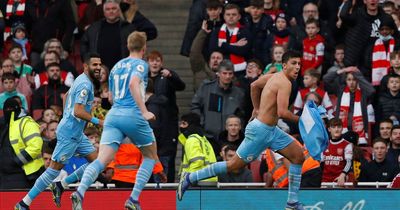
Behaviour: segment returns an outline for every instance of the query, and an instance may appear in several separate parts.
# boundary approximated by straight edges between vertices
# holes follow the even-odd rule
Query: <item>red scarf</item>
[[[239,22],[234,29],[231,36],[229,42],[228,42],[227,37],[227,28],[226,24],[223,24],[220,29],[218,36],[219,47],[220,46],[224,43],[224,42],[232,43],[236,43],[238,41],[237,36],[240,26]],[[245,70],[246,68],[246,62],[244,58],[244,57],[236,55],[231,53],[229,56],[231,61],[234,65],[234,70],[235,72]]]
[[[15,13],[12,13],[14,2],[15,4],[15,0],[8,0],[6,7],[6,12],[5,19],[9,20],[11,16],[22,16],[24,15],[25,7],[25,1],[27,0],[20,0],[17,6]],[[6,40],[11,34],[11,28],[8,26],[6,26],[4,30],[4,40]]]
[[[353,111],[352,124],[352,128],[354,132],[358,133],[359,137],[359,142],[367,142],[366,139],[366,133],[364,127],[361,104],[361,98],[362,96],[361,91],[358,87],[355,91],[354,96],[354,104]],[[348,86],[346,86],[343,92],[343,94],[341,98],[340,106],[340,110],[339,117],[342,121],[343,125],[343,133],[347,132],[348,130],[347,126],[348,124],[348,117],[350,106],[350,90]]]
[[[390,53],[392,53],[394,49],[395,41],[393,38],[389,40],[389,48],[387,52],[386,49],[382,39],[378,39],[376,40],[373,48],[372,57],[372,82],[373,86],[379,86],[382,78],[386,75],[388,74],[390,66]]]

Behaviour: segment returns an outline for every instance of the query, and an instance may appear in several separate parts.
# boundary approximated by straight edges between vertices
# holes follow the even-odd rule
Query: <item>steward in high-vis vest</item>
[[[107,166],[107,170],[113,170],[112,182],[115,184],[116,188],[132,188],[136,181],[136,176],[140,166],[143,160],[143,156],[140,150],[133,144],[131,142],[128,138],[125,138],[121,144],[115,156],[113,161]],[[161,176],[161,182],[166,182],[166,176],[163,172],[163,168],[160,162],[157,162],[154,167],[153,172],[154,175]]]
[[[181,171],[188,172],[194,172],[203,168],[211,164],[216,162],[216,157],[212,146],[205,136],[204,137],[204,132],[200,125],[200,116],[194,113],[184,114],[181,118],[180,125],[181,134],[178,137],[179,142],[183,145],[184,149],[183,159],[181,167]],[[217,182],[217,177],[212,177],[201,182]]]
[[[266,149],[266,161],[268,168],[268,172],[272,175],[273,183],[273,187],[278,188],[283,188],[288,187],[288,169],[285,164],[284,157],[277,153],[276,153],[269,149]],[[305,157],[305,160],[302,167],[302,174],[301,187],[320,187],[321,183],[322,176],[322,172],[320,167],[320,163],[312,158],[309,154],[308,150],[306,150],[296,139],[295,142],[299,144],[303,149],[303,153]],[[291,163],[287,161],[289,165]]]
[[[41,156],[43,141],[40,135],[40,131],[39,126],[30,116],[26,116],[17,100],[13,98],[8,98],[4,104],[4,125],[1,130],[0,135],[0,158],[2,161],[0,168],[0,189],[20,189],[32,187],[35,181],[44,170],[44,162]]]

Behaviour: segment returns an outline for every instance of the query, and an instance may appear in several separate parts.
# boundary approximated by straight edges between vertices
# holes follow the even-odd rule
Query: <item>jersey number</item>
[[[129,74],[123,74],[121,75],[114,75],[114,82],[115,94],[114,99],[120,99],[124,97],[126,91],[125,91],[128,75]],[[122,83],[122,88],[120,89],[119,90],[120,84],[121,81]]]

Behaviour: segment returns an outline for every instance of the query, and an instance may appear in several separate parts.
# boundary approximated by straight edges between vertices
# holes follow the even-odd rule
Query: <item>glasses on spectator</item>
[[[2,65],[3,68],[12,67],[14,67],[14,65],[10,64],[12,65]]]
[[[317,10],[305,10],[304,13],[317,13]]]
[[[256,64],[249,64],[248,63],[247,68],[258,68],[258,65]]]

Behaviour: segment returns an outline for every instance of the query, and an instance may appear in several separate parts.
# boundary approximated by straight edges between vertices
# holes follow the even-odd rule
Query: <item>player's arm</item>
[[[67,101],[69,91],[68,91],[62,96],[63,103],[63,107],[65,110],[66,99]]]
[[[251,83],[251,98],[254,109],[255,110],[259,110],[260,100],[261,93],[264,87],[267,82],[272,76],[273,75],[262,75],[255,81]]]
[[[85,110],[85,106],[84,104],[76,103],[74,106],[74,116],[79,118],[88,122],[92,122],[94,124],[103,126],[103,120],[97,119],[99,118],[94,117],[89,113]]]
[[[300,116],[295,115],[295,114],[288,110],[289,100],[291,89],[291,84],[287,85],[288,84],[283,84],[278,87],[277,100],[277,113],[278,117],[287,120],[298,123],[299,117]]]
[[[146,120],[154,120],[155,118],[154,114],[148,111],[142,98],[140,91],[140,83],[141,79],[138,76],[134,75],[133,75],[129,85],[130,92],[132,96],[139,108],[143,116]]]

